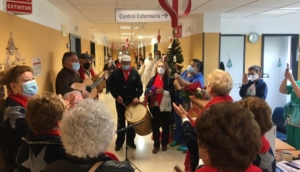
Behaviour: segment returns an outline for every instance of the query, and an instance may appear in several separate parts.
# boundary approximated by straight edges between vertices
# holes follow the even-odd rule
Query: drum
[[[134,129],[138,135],[144,136],[150,134],[152,131],[152,117],[147,107],[145,107],[143,103],[133,104],[133,103],[126,107],[125,114],[124,113],[126,120],[127,118],[128,123],[132,125],[141,121],[145,120],[145,122],[143,122],[135,126],[134,125]]]

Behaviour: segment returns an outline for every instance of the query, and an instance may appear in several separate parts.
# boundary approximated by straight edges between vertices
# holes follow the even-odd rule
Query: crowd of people
[[[272,122],[271,118],[272,110],[265,100],[268,92],[266,83],[261,79],[261,67],[252,65],[242,79],[243,84],[240,90],[241,101],[234,102],[230,95],[233,85],[233,80],[228,72],[218,69],[213,70],[207,77],[207,86],[204,85],[203,63],[197,59],[192,59],[185,71],[172,77],[160,51],[156,51],[153,59],[150,52],[145,60],[139,59],[139,70],[134,69],[131,65],[131,59],[130,55],[124,55],[115,63],[110,58],[103,68],[111,73],[106,79],[106,92],[113,96],[117,113],[117,126],[116,126],[106,105],[95,97],[91,97],[89,91],[71,87],[75,83],[81,83],[87,78],[91,78],[96,76],[92,66],[92,57],[87,54],[82,54],[78,57],[76,53],[68,52],[63,55],[62,62],[63,67],[57,75],[56,82],[56,93],[47,92],[38,94],[38,86],[33,77],[33,69],[28,66],[16,66],[6,72],[0,81],[0,85],[5,85],[9,93],[4,106],[1,110],[1,122],[0,139],[2,155],[8,172],[17,170],[21,172],[26,171],[64,172],[69,171],[115,171],[130,172],[134,171],[129,162],[120,160],[111,152],[106,151],[112,140],[115,127],[120,130],[126,126],[125,109],[131,104],[139,104],[143,94],[147,95],[147,105],[153,117],[152,122],[153,146],[152,153],[156,154],[160,151],[167,151],[168,146],[173,147],[178,146],[178,151],[186,152],[186,158],[184,164],[186,172],[228,171],[247,172],[265,171],[272,172],[276,169],[274,154],[265,135],[272,127]],[[285,118],[287,122],[287,142],[300,150],[299,128],[300,110],[300,82],[296,81],[288,70],[284,73],[285,78],[279,88],[281,93],[292,95],[291,101],[285,105]],[[190,117],[189,111],[190,101],[180,96],[180,91],[191,84],[199,82],[201,87],[206,87],[206,94],[211,98],[196,119]],[[172,110],[163,112],[160,108],[164,94],[170,94],[172,105]],[[135,150],[135,130],[131,127],[127,132],[126,145]],[[122,149],[125,139],[125,132],[118,132],[115,144],[115,151]],[[174,120],[173,141],[169,144],[170,127],[172,115]],[[160,128],[162,128],[162,137],[160,140]],[[288,79],[292,84],[287,86]],[[97,90],[99,94],[103,90]]]

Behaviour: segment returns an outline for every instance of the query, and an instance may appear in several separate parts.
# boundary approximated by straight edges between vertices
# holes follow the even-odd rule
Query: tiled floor
[[[160,151],[156,154],[152,153],[153,146],[153,142],[151,139],[151,134],[145,136],[136,136],[135,141],[137,146],[136,150],[129,148],[128,151],[128,156],[129,160],[133,162],[142,172],[169,172],[173,171],[174,165],[178,165],[183,169],[183,163],[186,155],[181,152],[177,151],[177,146],[176,148],[172,148],[168,146],[168,150],[165,152]],[[115,106],[115,101],[113,97],[109,94],[105,94],[101,93],[99,99],[106,104],[110,110],[115,122],[117,121],[117,116]],[[116,154],[120,160],[125,160],[125,143],[119,152],[114,151],[116,135],[113,140],[108,149],[108,151],[112,152]]]

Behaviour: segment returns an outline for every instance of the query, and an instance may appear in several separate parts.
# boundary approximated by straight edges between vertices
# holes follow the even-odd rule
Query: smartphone
[[[285,70],[289,71],[290,70],[289,63],[287,63],[287,69]]]
[[[245,72],[243,75],[243,78],[248,78],[248,76]]]

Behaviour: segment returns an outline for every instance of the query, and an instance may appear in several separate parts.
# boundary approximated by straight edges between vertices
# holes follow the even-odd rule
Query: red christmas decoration
[[[172,28],[174,28],[178,26],[178,23],[179,17],[183,17],[188,15],[190,13],[191,9],[191,0],[188,0],[187,8],[185,10],[183,14],[184,15],[179,16],[178,11],[178,1],[180,0],[172,0],[172,8],[170,5],[168,1],[169,0],[158,0],[159,2],[159,3],[164,10],[170,15],[171,19]]]
[[[158,29],[158,35],[157,38],[159,44],[160,42],[161,37],[160,33],[160,29]]]

